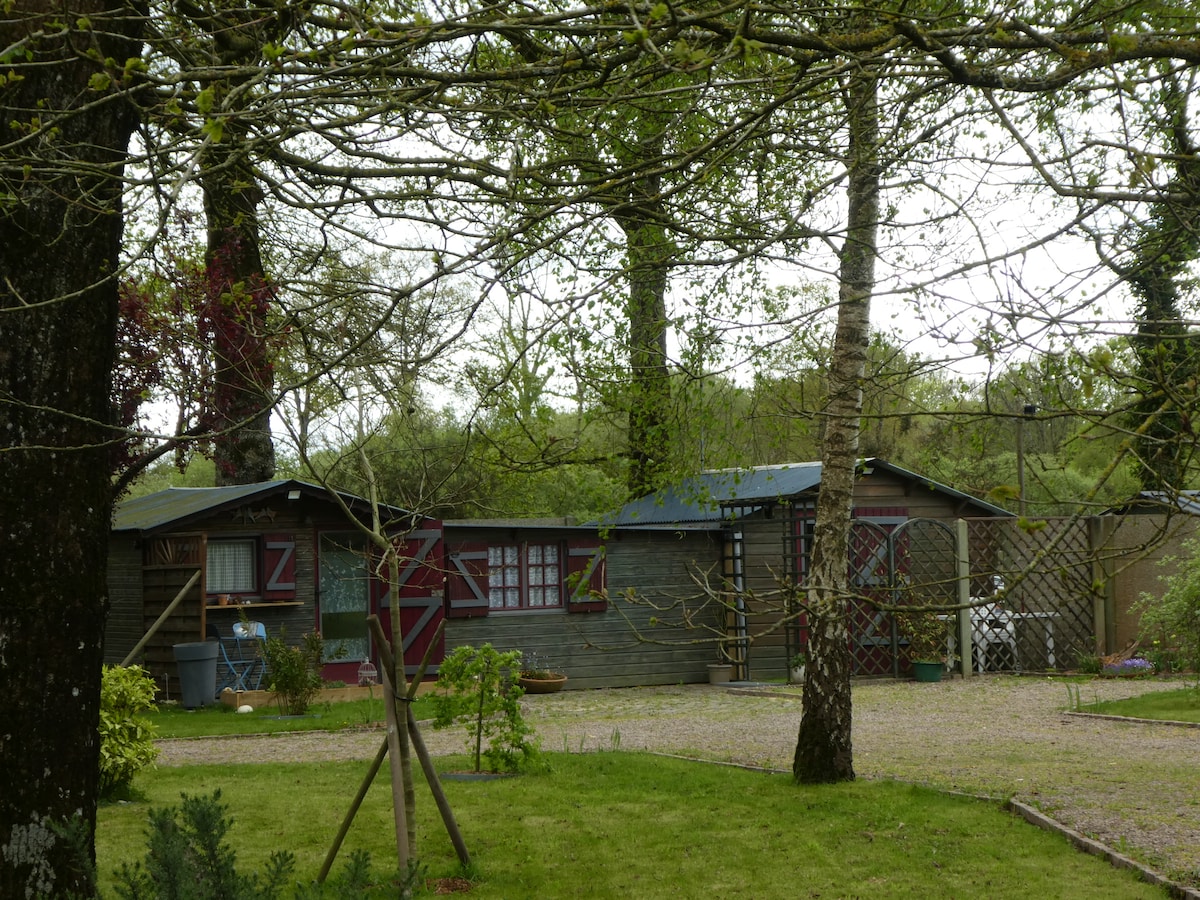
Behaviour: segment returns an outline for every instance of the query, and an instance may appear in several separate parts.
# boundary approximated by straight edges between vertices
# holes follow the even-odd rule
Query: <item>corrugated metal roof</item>
[[[193,520],[209,516],[224,509],[236,507],[255,500],[298,491],[303,495],[331,502],[326,489],[318,485],[292,479],[240,485],[196,488],[174,487],[122,502],[114,510],[113,531],[152,531],[169,525],[181,526]],[[367,510],[367,501],[353,494],[338,492],[354,511]],[[387,518],[400,518],[409,514],[396,506],[381,505],[381,513]]]
[[[716,528],[734,514],[742,514],[779,502],[796,499],[819,489],[822,470],[820,461],[793,464],[709,471],[687,478],[679,484],[630,502],[614,513],[602,518],[601,524],[610,527],[709,525]],[[1012,516],[1009,511],[879,459],[869,459],[861,462],[863,469],[879,468],[907,480],[918,482],[931,490],[976,507],[982,514]]]
[[[1200,491],[1186,490],[1173,493],[1164,491],[1142,491],[1124,505],[1114,508],[1111,512],[1122,513],[1160,513],[1172,508],[1187,514],[1200,516]]]
[[[719,470],[700,473],[648,496],[632,501],[614,513],[601,519],[603,524],[614,527],[648,525],[681,525],[705,523],[718,527],[729,515],[727,506],[741,506],[760,507],[772,502],[799,495],[819,485],[821,470],[819,461],[801,464]]]

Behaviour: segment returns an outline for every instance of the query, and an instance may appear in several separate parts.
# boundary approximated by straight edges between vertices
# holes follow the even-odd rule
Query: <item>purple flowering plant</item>
[[[1109,676],[1131,677],[1152,675],[1155,670],[1153,663],[1147,659],[1139,657],[1135,657],[1104,665],[1101,674]]]

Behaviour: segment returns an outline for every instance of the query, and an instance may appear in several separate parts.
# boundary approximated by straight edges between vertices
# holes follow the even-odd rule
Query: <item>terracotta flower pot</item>
[[[527,694],[541,694],[559,692],[568,680],[565,674],[552,673],[549,677],[537,678],[520,675],[518,681]]]

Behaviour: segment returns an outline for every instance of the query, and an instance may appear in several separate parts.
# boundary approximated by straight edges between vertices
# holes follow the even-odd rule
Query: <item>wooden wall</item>
[[[178,672],[173,650],[175,644],[203,640],[204,623],[203,592],[204,580],[202,567],[204,535],[190,532],[151,542],[141,546],[143,564],[142,581],[142,634],[146,633],[195,574],[200,571],[200,578],[187,592],[181,602],[150,639],[138,660],[155,678],[164,692],[160,697],[179,698]]]
[[[200,581],[188,591],[182,602],[153,636],[135,662],[145,665],[171,700],[179,696],[178,669],[173,650],[175,644],[205,640],[208,623],[216,625],[224,639],[232,640],[232,627],[243,611],[250,620],[262,621],[271,636],[283,630],[289,643],[298,643],[302,634],[316,628],[315,603],[317,569],[313,512],[302,503],[272,499],[253,511],[262,518],[261,523],[246,520],[246,516],[222,514],[188,532],[159,534],[137,540],[132,534],[114,534],[110,540],[109,581],[111,605],[106,635],[106,662],[118,664],[155,622],[195,572],[201,571]],[[295,538],[295,600],[220,607],[206,593],[203,571],[204,548],[209,537],[258,536],[262,534],[286,534]]]
[[[691,573],[695,566],[712,567],[719,563],[719,546],[707,533],[629,530],[608,535],[605,542],[609,609],[604,612],[574,614],[558,611],[492,614],[474,619],[447,619],[447,651],[457,646],[489,643],[501,650],[516,649],[535,652],[552,668],[562,670],[568,675],[567,689],[686,683],[708,680],[707,664],[716,660],[715,644],[711,641],[718,618],[714,606],[700,603]],[[682,627],[685,608],[697,624],[709,624],[709,630]],[[636,599],[627,600],[626,591],[632,591]]]
[[[1109,575],[1107,587],[1114,620],[1110,633],[1112,643],[1106,649],[1110,652],[1122,651],[1138,640],[1140,616],[1133,608],[1144,592],[1160,597],[1166,588],[1162,579],[1178,570],[1172,560],[1187,552],[1186,542],[1200,536],[1200,517],[1178,514],[1170,516],[1150,513],[1099,517],[1101,523],[1092,532],[1100,546],[1099,555]]]
[[[976,516],[980,515],[979,507],[966,504],[949,495],[932,490],[922,482],[904,479],[883,470],[875,470],[872,474],[860,476],[855,482],[854,503],[856,509],[868,511],[875,508],[894,509],[903,509],[907,518],[937,518],[941,519]]]
[[[141,638],[143,633],[142,608],[142,554],[133,535],[124,534],[113,536],[109,544],[107,579],[109,610],[105,628],[104,645],[104,662],[108,665],[120,664]]]
[[[768,518],[761,512],[742,520],[734,527],[742,536],[742,567],[747,595],[745,603],[747,611],[745,630],[751,637],[745,648],[745,666],[740,676],[752,680],[787,678],[784,629],[772,627],[783,614],[785,599],[778,579],[787,575],[784,556],[787,525],[778,508],[775,515]],[[725,550],[727,559],[726,567],[732,577],[733,545],[728,545]],[[736,623],[730,621],[731,631]]]

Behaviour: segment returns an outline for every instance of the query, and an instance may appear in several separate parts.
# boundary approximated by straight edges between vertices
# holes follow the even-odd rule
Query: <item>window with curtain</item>
[[[252,593],[257,589],[256,570],[257,543],[254,539],[210,540],[207,545],[206,584],[208,594],[235,593]]]
[[[527,548],[527,599],[529,608],[561,607],[561,576],[559,566],[559,548],[556,544],[536,545],[530,544]]]
[[[562,608],[562,579],[559,561],[560,550],[558,544],[507,544],[489,546],[488,551],[488,589],[489,609],[494,611],[557,608]]]

